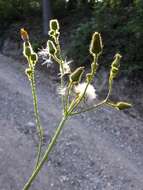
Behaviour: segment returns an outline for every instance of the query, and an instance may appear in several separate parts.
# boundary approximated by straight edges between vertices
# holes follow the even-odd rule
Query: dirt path
[[[82,115],[81,117],[76,117],[68,122],[57,144],[55,149],[51,155],[49,161],[42,171],[30,190],[143,190],[143,122],[129,116],[124,113],[107,108],[102,108],[91,114]],[[33,118],[33,110],[31,94],[28,82],[24,74],[25,65],[19,63],[0,54],[0,190],[21,190],[33,167],[36,149],[36,133]],[[61,116],[59,100],[56,93],[57,85],[51,81],[50,76],[37,71],[39,104],[41,113],[42,123],[45,129],[45,144],[49,141],[56,125],[59,121]]]

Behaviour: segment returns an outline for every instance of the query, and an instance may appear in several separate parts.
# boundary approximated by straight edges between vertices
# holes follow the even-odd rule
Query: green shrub
[[[143,21],[142,23],[143,17],[143,0],[137,0],[133,2],[116,0],[109,0],[102,2],[97,2],[93,8],[92,13],[92,17],[88,18],[86,22],[79,24],[77,28],[72,32],[70,39],[71,42],[68,51],[68,53],[78,61],[79,66],[81,62],[88,63],[88,48],[89,50],[88,44],[90,40],[89,36],[91,35],[92,31],[99,31],[104,37],[105,44],[104,53],[104,58],[108,64],[115,51],[121,52],[124,56],[124,60],[125,64],[123,66],[124,70],[129,71],[137,69],[143,69],[143,63],[142,65],[143,56],[142,52],[143,46]]]
[[[1,21],[10,22],[10,21],[19,19],[24,18],[28,18],[28,16],[35,14],[37,14],[37,12],[40,12],[40,0],[0,0],[0,19]]]
[[[68,50],[69,55],[75,59],[78,63],[80,66],[80,63],[86,63],[89,57],[89,50],[88,52],[90,39],[92,32],[96,30],[96,25],[93,19],[83,24],[79,24],[79,26],[74,30],[76,31],[72,32],[71,38],[71,42],[70,46]]]

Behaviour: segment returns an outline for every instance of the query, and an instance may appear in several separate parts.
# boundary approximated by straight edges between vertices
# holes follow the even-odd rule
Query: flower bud
[[[21,28],[20,33],[21,37],[24,42],[29,40],[29,36],[27,32],[24,28]]]
[[[38,57],[36,53],[32,53],[30,57],[30,58],[33,64],[34,62],[34,64],[38,61]]]
[[[49,39],[47,43],[48,48],[48,52],[50,55],[54,55],[58,52],[57,51],[55,44],[50,40]]]
[[[26,58],[30,57],[33,51],[31,46],[30,43],[24,42],[23,45],[23,54]]]
[[[70,77],[70,81],[75,83],[79,83],[83,74],[84,70],[84,67],[80,67],[78,68],[72,73],[71,73]]]
[[[116,108],[119,110],[122,110],[127,109],[132,107],[132,104],[130,104],[126,102],[119,102],[116,104]]]
[[[59,30],[59,24],[57,19],[52,19],[54,20],[50,20],[50,28],[51,32],[52,30],[57,31]]]
[[[95,56],[96,55],[100,54],[102,52],[103,46],[101,36],[98,32],[95,32],[92,36],[92,38],[90,46],[90,53]]]
[[[117,75],[119,71],[119,69],[115,67],[112,67],[110,73],[110,78],[113,78],[111,79],[116,78]]]
[[[51,30],[48,32],[49,36],[55,36],[55,31],[53,30]]]
[[[59,39],[60,33],[57,31],[51,30],[53,31],[50,31],[48,32],[49,36],[53,38],[54,42],[55,42]]]
[[[32,76],[32,72],[31,68],[27,68],[25,71],[25,73],[27,76],[30,81]]]
[[[91,73],[87,73],[89,74],[86,74],[86,81],[89,82],[91,81],[93,77]]]
[[[120,61],[122,57],[121,55],[117,53],[115,56],[113,61],[111,65],[110,76],[110,80],[114,79],[115,77],[116,79],[117,73],[118,75],[120,65]]]
[[[120,66],[120,61],[122,57],[118,52],[115,56],[114,60],[111,65],[112,67],[116,67],[119,68]]]

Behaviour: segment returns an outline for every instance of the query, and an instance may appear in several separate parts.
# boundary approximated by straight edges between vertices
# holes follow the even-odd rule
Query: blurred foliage
[[[77,14],[78,12],[78,15],[84,12],[85,11],[88,17],[89,10],[91,6],[92,4],[93,6],[93,2],[88,3],[88,0],[68,0],[70,1],[64,0],[53,0],[55,1],[51,1],[52,7],[53,12],[55,17],[61,18],[69,16],[73,13]],[[91,0],[93,1],[95,0]]]
[[[54,13],[54,16],[57,17],[62,18],[60,17],[65,17],[68,13],[67,9],[66,8],[66,4],[65,0],[54,0],[56,1],[51,1],[52,9]]]
[[[86,22],[80,23],[76,29],[72,33],[70,40],[70,45],[68,49],[68,53],[77,60],[79,65],[83,63],[89,63],[89,49],[88,45],[90,41],[92,32],[97,31],[101,33],[103,38],[104,46],[105,46],[103,54],[106,61],[105,65],[110,63],[113,57],[116,52],[120,52],[123,56],[123,68],[127,71],[131,71],[136,70],[143,69],[143,63],[142,65],[143,57],[142,51],[143,47],[143,21],[142,23],[143,17],[143,0],[104,0],[103,2],[99,1],[93,4],[90,10],[92,12],[92,16],[88,17]]]
[[[39,18],[42,12],[41,5],[41,0],[0,0],[0,50],[3,46],[4,42],[7,38],[9,38],[13,40],[17,41],[21,38],[16,37],[18,36],[17,33],[19,32],[19,28],[23,26],[24,27],[26,26],[27,28],[37,22],[39,26],[40,25],[39,20],[38,20],[38,23],[36,19],[40,19]],[[21,22],[21,26],[20,24]]]
[[[109,65],[115,53],[118,52],[123,55],[123,66],[126,71],[143,69],[143,63],[142,65],[143,56],[142,52],[143,46],[143,4],[143,0],[76,0],[50,0],[54,18],[62,19],[62,23],[65,33],[67,33],[67,40],[66,53],[72,58],[76,60],[76,64],[82,65],[83,64],[88,64],[90,59],[89,54],[89,49],[88,45],[90,42],[91,36],[94,31],[101,32],[104,44],[104,52],[103,52],[106,63],[103,62],[104,65]],[[9,23],[19,20],[23,22],[24,19],[29,19],[29,21],[32,16],[32,24],[37,15],[41,20],[42,6],[42,0],[0,0],[0,34],[2,34],[5,27],[5,25],[9,25]],[[39,46],[39,42],[37,40],[35,43],[35,49],[37,50]]]
[[[38,0],[0,0],[0,19],[1,23],[6,22],[8,22],[7,23],[12,21],[21,19],[25,18],[29,16],[32,16],[36,14],[41,11],[40,2],[42,1]]]

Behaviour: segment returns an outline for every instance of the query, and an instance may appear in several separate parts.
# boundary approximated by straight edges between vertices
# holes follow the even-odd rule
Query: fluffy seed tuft
[[[94,101],[92,100],[96,99],[96,91],[93,85],[89,84],[86,91],[85,95],[85,99],[86,97],[88,101]],[[87,83],[85,82],[83,83],[79,83],[79,84],[75,86],[74,91],[75,89],[75,93],[79,94],[79,96],[82,96],[84,92],[87,85]]]

